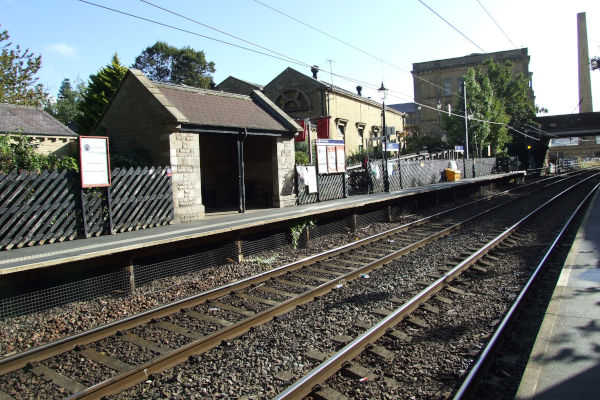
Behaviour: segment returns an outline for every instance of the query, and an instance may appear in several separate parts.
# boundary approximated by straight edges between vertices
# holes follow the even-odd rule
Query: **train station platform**
[[[142,251],[153,246],[169,245],[181,241],[272,224],[309,216],[315,216],[341,210],[349,210],[369,205],[383,204],[406,197],[420,194],[431,195],[446,189],[465,187],[476,184],[486,185],[517,178],[521,178],[526,174],[522,171],[491,175],[451,182],[445,182],[404,189],[392,192],[350,196],[346,198],[284,208],[274,208],[248,211],[242,214],[235,213],[215,215],[207,214],[206,218],[192,223],[170,225],[134,231],[29,247],[0,252],[0,276],[5,276],[9,274],[70,263],[83,261],[124,252]]]
[[[591,202],[571,248],[549,305],[516,396],[519,400],[532,399],[537,400],[600,399],[600,195],[597,191]]]

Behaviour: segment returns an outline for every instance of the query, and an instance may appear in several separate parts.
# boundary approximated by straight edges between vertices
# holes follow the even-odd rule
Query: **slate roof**
[[[391,108],[404,113],[413,113],[417,111],[417,107],[416,103],[412,102],[408,103],[405,103],[391,104],[387,106]]]
[[[275,131],[288,131],[288,129],[252,100],[250,96],[239,95],[222,92],[155,83],[159,89],[173,106],[177,108],[188,120],[190,124],[205,126],[236,127],[242,127]]]
[[[0,132],[11,132],[19,130],[24,134],[46,136],[57,136],[78,137],[78,135],[72,131],[41,108],[29,106],[0,103]]]

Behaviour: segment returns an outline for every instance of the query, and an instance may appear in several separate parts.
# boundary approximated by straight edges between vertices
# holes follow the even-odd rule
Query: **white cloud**
[[[77,52],[76,48],[65,43],[54,43],[56,44],[52,44],[45,47],[46,51],[65,57],[69,57],[70,58],[75,57]]]

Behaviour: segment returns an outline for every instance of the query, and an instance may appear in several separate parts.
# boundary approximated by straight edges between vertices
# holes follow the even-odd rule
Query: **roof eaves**
[[[273,117],[281,123],[290,131],[296,132],[300,132],[304,129],[299,125],[291,118],[270,100],[262,91],[257,90],[253,90],[252,97],[258,104],[262,108],[266,111]]]
[[[146,77],[142,71],[136,69],[130,68],[128,72],[132,74],[163,106],[175,119],[178,123],[182,123],[189,122],[189,119],[174,106],[161,91],[157,83],[152,81]]]

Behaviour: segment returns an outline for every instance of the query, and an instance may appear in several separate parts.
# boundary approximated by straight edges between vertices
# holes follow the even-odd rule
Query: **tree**
[[[1,46],[0,59],[0,102],[6,103],[38,106],[42,105],[48,96],[44,89],[42,84],[37,83],[38,79],[36,75],[41,66],[41,56],[36,56],[27,49],[23,51],[18,44],[12,49],[12,42],[1,44],[9,40],[8,31],[0,31],[0,42]]]
[[[531,100],[529,80],[521,73],[513,77],[511,70],[512,64],[509,60],[504,63],[498,63],[492,59],[488,59],[479,67],[469,69],[464,80],[466,86],[469,121],[469,150],[478,156],[482,156],[486,147],[491,146],[495,154],[505,152],[512,141],[523,139],[521,135],[513,132],[515,136],[511,136],[506,124],[526,130],[527,125],[535,125],[534,120],[536,109]],[[444,124],[450,140],[451,144],[461,144],[465,142],[465,119],[457,116],[443,116]],[[458,98],[455,114],[464,116],[464,98]]]
[[[77,118],[78,132],[83,134],[90,133],[107,105],[110,99],[115,92],[124,76],[127,71],[127,67],[122,66],[116,53],[112,57],[111,63],[99,70],[97,74],[90,75],[88,85],[84,92],[82,100],[78,106],[80,113]]]
[[[203,51],[197,51],[187,46],[179,49],[159,40],[153,46],[147,48],[135,59],[135,63],[132,67],[140,70],[152,80],[161,82],[177,84],[182,84],[195,87],[205,88],[209,88],[212,81],[211,73],[215,73],[214,62],[207,62]]]
[[[79,81],[74,89],[69,79],[65,78],[62,82],[58,92],[56,102],[47,104],[45,110],[66,125],[70,125],[79,118],[81,112],[79,108],[79,105],[83,99],[83,95],[86,89],[86,85],[81,81]]]

